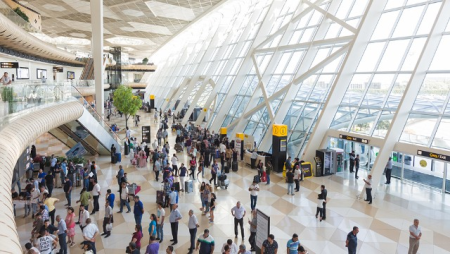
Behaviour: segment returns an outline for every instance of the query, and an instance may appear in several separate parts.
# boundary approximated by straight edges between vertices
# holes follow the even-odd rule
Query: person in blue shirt
[[[111,192],[111,189],[109,189],[107,190],[106,199],[111,207],[112,210],[114,208],[115,194]]]
[[[63,177],[62,175],[61,179],[65,179],[65,176],[67,176],[67,163],[65,158],[61,164],[61,166]]]
[[[40,169],[38,175],[38,179],[40,179],[40,181],[44,186],[45,184],[45,178],[47,174],[42,170],[44,169]]]
[[[156,237],[157,233],[157,218],[155,214],[151,214],[150,218],[151,220],[151,222],[150,222],[148,231],[150,236],[152,236]]]
[[[298,250],[300,243],[298,240],[298,236],[295,232],[292,237],[287,243],[287,253],[290,254],[298,254]]]
[[[134,206],[134,216],[136,225],[142,226],[141,225],[142,219],[142,214],[143,216],[144,210],[143,203],[139,200],[139,196],[136,195],[134,198],[135,203]]]

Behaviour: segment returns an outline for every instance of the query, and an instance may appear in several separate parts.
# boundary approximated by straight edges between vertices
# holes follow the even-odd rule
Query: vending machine
[[[320,175],[315,175],[318,176],[325,176],[330,175],[335,173],[337,168],[337,163],[336,152],[335,150],[327,149],[322,149],[320,150],[316,150],[316,173],[320,173]],[[318,172],[319,167],[317,166],[320,166],[321,172]]]

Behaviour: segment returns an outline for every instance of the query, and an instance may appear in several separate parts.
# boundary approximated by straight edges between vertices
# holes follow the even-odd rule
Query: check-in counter
[[[264,167],[267,163],[267,161],[271,161],[272,157],[273,156],[269,153],[268,153],[261,151],[257,151],[258,157],[257,155],[256,163],[261,160],[264,164]],[[244,156],[244,162],[249,165],[251,165],[251,161],[252,151],[246,150],[245,149]]]

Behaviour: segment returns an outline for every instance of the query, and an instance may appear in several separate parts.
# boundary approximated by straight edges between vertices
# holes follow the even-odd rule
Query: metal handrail
[[[104,126],[107,126],[108,128],[108,132],[110,132],[114,139],[118,142],[120,139],[118,135],[115,132],[111,131],[111,126],[103,120],[103,119],[93,107],[88,103],[87,104],[88,108],[88,112],[90,108],[90,110],[95,113],[94,118],[95,118],[100,122],[104,124]],[[79,94],[83,99],[84,101],[82,102],[86,101],[84,97],[78,89],[73,85],[71,85]],[[84,107],[84,104],[83,105]]]

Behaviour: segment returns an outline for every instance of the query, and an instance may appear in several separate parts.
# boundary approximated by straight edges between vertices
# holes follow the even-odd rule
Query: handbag
[[[113,225],[114,224],[110,223],[106,225],[106,230],[108,231],[112,231]]]

